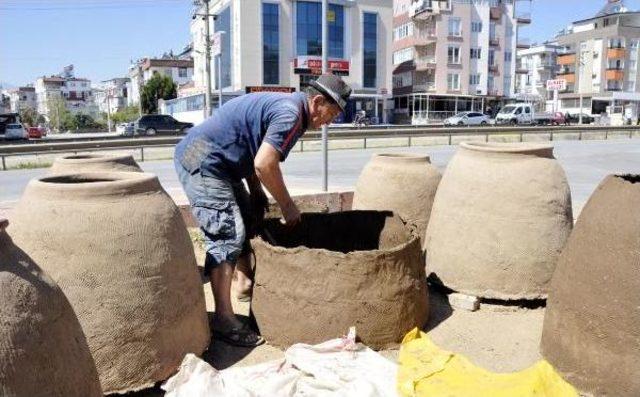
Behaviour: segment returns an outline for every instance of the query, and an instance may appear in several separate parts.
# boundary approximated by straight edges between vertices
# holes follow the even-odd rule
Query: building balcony
[[[557,73],[556,75],[557,79],[561,79],[565,80],[568,83],[575,83],[576,80],[575,73]]]
[[[498,75],[499,73],[499,69],[498,65],[497,65],[493,64],[495,65],[490,65],[489,64],[488,69],[491,74]]]
[[[426,46],[435,44],[437,42],[437,38],[435,29],[431,30],[422,31],[418,34],[414,36],[414,46]]]
[[[419,84],[415,84],[413,87],[413,91],[416,92],[435,92],[436,88],[436,86],[435,81],[428,81],[426,82],[420,82]]]
[[[503,11],[501,7],[500,6],[496,6],[494,7],[490,7],[490,19],[493,20],[497,20],[497,21],[501,20],[503,13]]]
[[[611,68],[606,70],[605,76],[607,80],[615,80],[619,81],[624,80],[624,72],[625,71],[620,68]]]
[[[618,86],[608,86],[604,88],[606,89],[604,90],[612,92],[618,92],[623,91],[622,87]]]
[[[414,61],[416,70],[419,71],[424,71],[434,69],[436,68],[436,61],[435,57],[428,57],[424,56],[426,57],[420,57],[415,59]]]
[[[576,57],[575,53],[568,53],[566,54],[559,54],[557,57],[557,64],[560,65],[575,65],[576,61]]]
[[[529,49],[531,46],[530,41],[529,39],[521,38],[522,39],[517,39],[516,46],[517,49]]]
[[[528,69],[524,67],[516,67],[516,71],[515,69],[516,74],[528,74]]]
[[[429,19],[433,15],[439,13],[434,6],[434,0],[417,0],[411,4],[409,13],[410,17],[419,20],[424,20]]]
[[[620,59],[625,58],[626,52],[625,48],[609,48],[607,51],[607,58],[610,59]]]
[[[524,13],[517,16],[516,15],[516,20],[518,24],[526,25],[527,24],[531,24],[532,20],[531,15],[531,13]]]
[[[489,45],[492,46],[499,46],[500,44],[499,38],[496,34],[496,36],[490,37],[489,40]]]
[[[543,62],[537,65],[536,68],[537,70],[552,69],[556,67],[557,66],[556,63],[550,62],[546,61],[548,62]]]
[[[498,90],[494,88],[488,88],[487,91],[487,95],[490,96],[498,96],[499,94]]]

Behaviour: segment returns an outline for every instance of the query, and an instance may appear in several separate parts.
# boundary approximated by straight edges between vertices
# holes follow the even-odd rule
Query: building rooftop
[[[145,58],[142,63],[142,69],[146,70],[152,67],[193,67],[194,65],[193,59],[153,59]]]

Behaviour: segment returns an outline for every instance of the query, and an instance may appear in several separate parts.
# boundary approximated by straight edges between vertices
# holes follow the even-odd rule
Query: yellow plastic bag
[[[398,390],[402,397],[578,397],[576,390],[561,377],[547,361],[540,361],[531,367],[522,371],[513,373],[492,373],[474,365],[466,357],[443,350],[437,347],[427,335],[416,328],[404,337],[399,355]]]

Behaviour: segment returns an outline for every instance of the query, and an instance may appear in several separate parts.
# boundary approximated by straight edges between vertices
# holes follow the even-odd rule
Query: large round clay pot
[[[136,172],[142,172],[142,170],[134,159],[132,155],[121,155],[89,154],[79,154],[60,157],[56,158],[49,170],[49,174],[83,173],[84,172],[109,172],[113,171]]]
[[[61,290],[20,247],[16,246],[5,230],[6,220],[0,219],[0,396],[13,396],[100,397],[102,393],[95,365],[79,322],[71,306]]]
[[[437,191],[426,235],[427,272],[435,282],[439,282],[454,290],[476,296],[499,299],[534,299],[546,297],[548,284],[556,265],[557,259],[570,233],[573,223],[570,189],[564,172],[553,155],[553,145],[540,144],[462,143],[448,165]]]
[[[187,353],[201,354],[209,343],[209,332],[203,291],[191,242],[178,208],[162,188],[156,176],[144,173],[113,172],[60,175],[31,180],[12,215],[11,232],[15,239],[51,276],[66,294],[80,321],[95,360],[103,389],[106,393],[126,391],[148,387],[174,373]]]
[[[441,178],[440,172],[431,164],[428,156],[409,154],[375,154],[364,168],[357,182],[353,200],[353,210],[388,210],[398,214],[405,220],[416,225],[418,236],[422,239],[426,230],[430,215],[434,197]]]
[[[304,214],[300,223],[290,231],[277,219],[266,220],[263,236],[252,240],[256,258],[256,270],[252,309],[262,334],[270,344],[286,347],[294,343],[317,343],[345,335],[350,326],[355,326],[359,337],[368,346],[378,349],[396,345],[409,330],[426,322],[428,315],[428,295],[419,239],[401,220],[390,212],[364,211],[351,211],[325,214]]]
[[[632,397],[640,396],[640,214],[640,175],[630,176],[616,176],[610,175],[600,184],[583,209],[559,261],[551,282],[544,323],[541,348],[544,357],[560,371],[568,381],[581,390],[599,396]]]

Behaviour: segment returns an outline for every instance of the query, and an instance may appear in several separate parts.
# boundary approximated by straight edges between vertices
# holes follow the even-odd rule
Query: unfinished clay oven
[[[598,396],[633,397],[640,396],[640,214],[640,175],[630,176],[608,176],[598,187],[582,211],[571,236],[561,256],[555,273],[551,282],[543,330],[542,351],[544,357],[558,369],[570,383],[582,390]]]
[[[89,172],[107,172],[114,171],[137,172],[142,172],[142,170],[134,159],[132,155],[122,155],[118,156],[114,155],[94,154],[82,154],[78,155],[71,155],[56,158],[49,171],[49,174],[59,174]]]
[[[440,172],[432,165],[428,156],[405,154],[375,154],[365,167],[359,177],[353,199],[353,209],[360,210],[388,210],[396,213],[406,220],[416,225],[418,236],[422,239],[426,230],[434,198],[441,176]]]
[[[540,144],[463,143],[450,161],[437,191],[426,235],[427,273],[435,280],[454,290],[476,296],[500,299],[533,299],[546,297],[548,283],[553,273],[559,255],[572,228],[572,212],[570,192],[564,171],[554,157],[552,145]]]
[[[199,354],[208,346],[209,334],[203,291],[190,238],[177,207],[162,188],[156,176],[144,173],[113,172],[53,176],[31,180],[12,215],[11,232],[15,241],[29,253],[58,284],[67,296],[79,319],[94,357],[103,389],[107,393],[147,387],[175,372],[187,352]]]
[[[355,326],[362,342],[375,349],[396,345],[409,330],[426,322],[428,314],[428,300],[425,275],[418,238],[398,217],[389,212],[365,211],[350,211],[330,214],[303,214],[301,223],[292,230],[287,230],[278,219],[267,220],[263,237],[252,240],[256,256],[256,276],[252,307],[261,332],[270,344],[283,347],[296,343],[317,343],[345,335],[350,326]]]
[[[0,396],[11,396],[98,397],[102,395],[96,368],[84,335],[74,311],[61,290],[22,249],[15,245],[5,230],[6,220],[0,218]]]

